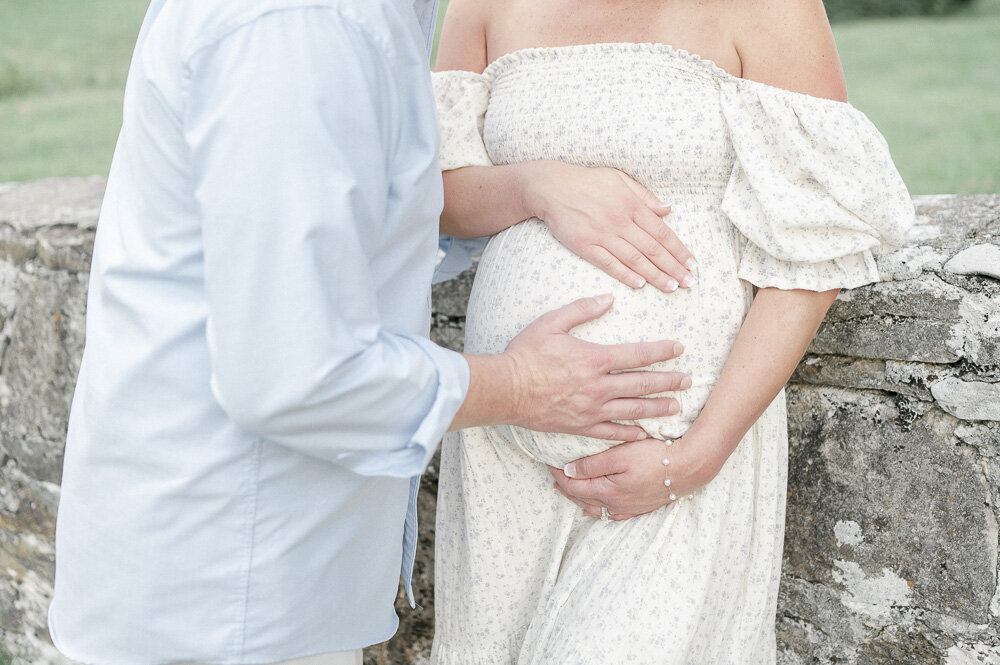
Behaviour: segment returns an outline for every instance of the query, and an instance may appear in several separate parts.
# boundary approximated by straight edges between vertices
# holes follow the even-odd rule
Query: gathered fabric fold
[[[797,93],[742,79],[733,78],[720,80],[721,103],[735,153],[734,165],[720,208],[746,240],[738,276],[760,287],[797,288],[816,290],[856,287],[879,280],[874,255],[901,245],[914,217],[912,201],[890,155],[885,140],[865,115],[849,104]]]
[[[483,127],[489,99],[489,83],[483,75],[468,71],[452,70],[432,73],[432,82],[437,105],[440,138],[439,159],[442,172],[469,166],[489,166],[493,164],[486,149],[483,138]]]

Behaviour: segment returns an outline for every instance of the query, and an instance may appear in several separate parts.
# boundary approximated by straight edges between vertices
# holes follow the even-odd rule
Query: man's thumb
[[[581,298],[549,314],[552,324],[557,327],[560,332],[568,332],[573,328],[591,320],[598,318],[609,310],[613,301],[613,296],[609,294],[604,294],[591,298]]]

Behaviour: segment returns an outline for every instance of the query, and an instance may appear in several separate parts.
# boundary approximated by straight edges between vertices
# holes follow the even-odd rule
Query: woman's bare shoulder
[[[774,86],[824,98],[846,101],[846,89],[843,72],[831,29],[821,0],[744,0],[733,15],[735,20],[734,41],[742,63],[742,77]]]
[[[487,66],[486,29],[495,5],[504,0],[450,0],[443,23],[435,67],[436,71],[453,70],[465,70],[481,73]]]

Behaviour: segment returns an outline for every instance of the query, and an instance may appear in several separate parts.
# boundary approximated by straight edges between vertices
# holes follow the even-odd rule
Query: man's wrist
[[[452,429],[501,424],[516,424],[524,401],[520,385],[521,381],[515,359],[509,353],[496,354],[463,354],[470,368],[470,381],[466,399],[453,422]]]

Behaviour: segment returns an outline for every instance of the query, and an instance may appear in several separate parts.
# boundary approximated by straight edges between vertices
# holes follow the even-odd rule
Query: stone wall
[[[1000,494],[1000,196],[917,197],[919,222],[907,247],[879,259],[884,282],[841,294],[789,386],[790,468],[784,566],[777,621],[781,664],[889,663],[962,665],[1000,663],[1000,594],[997,589]],[[44,618],[53,570],[52,538],[66,416],[84,337],[84,303],[89,257],[104,182],[96,179],[70,179],[0,186],[0,645],[27,663],[63,663],[48,641]],[[421,510],[421,548],[414,579],[421,609],[412,611],[400,601],[401,631],[392,641],[367,650],[366,663],[420,663],[427,655],[433,628],[432,566],[435,462],[425,476]],[[435,289],[435,340],[460,349],[470,274]]]

